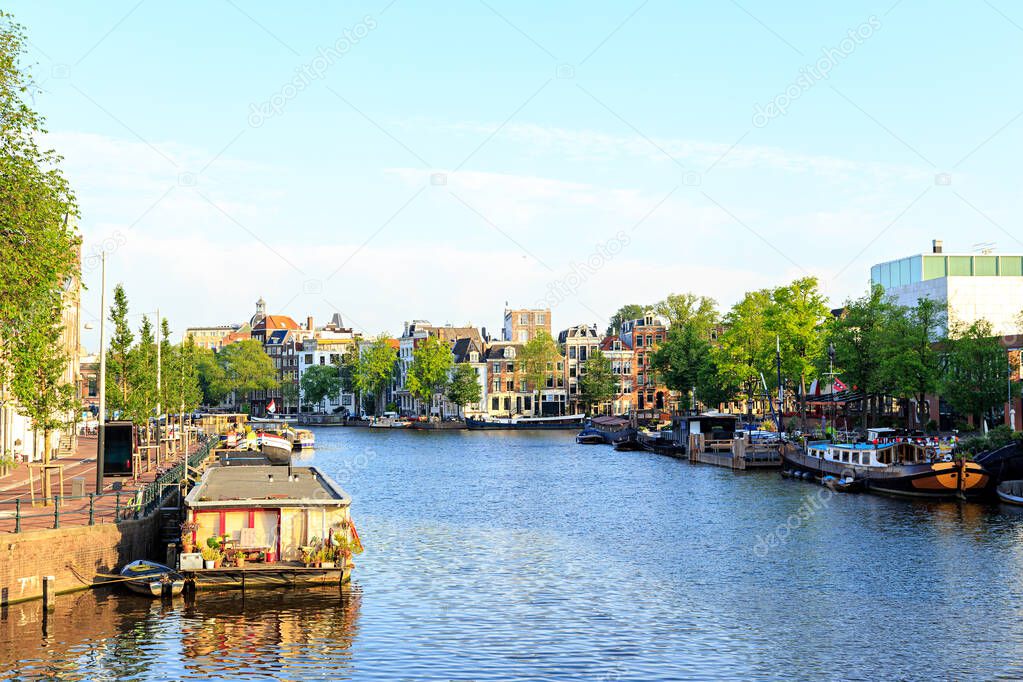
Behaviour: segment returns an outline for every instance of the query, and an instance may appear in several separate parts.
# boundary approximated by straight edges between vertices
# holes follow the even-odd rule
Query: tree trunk
[[[44,429],[44,442],[43,463],[47,465],[50,461],[51,443],[51,431],[48,429]],[[42,492],[44,499],[49,500],[51,493],[51,488],[50,473],[48,469],[44,469],[42,480]]]

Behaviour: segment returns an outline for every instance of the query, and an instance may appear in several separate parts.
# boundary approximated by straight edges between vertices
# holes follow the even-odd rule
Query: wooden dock
[[[704,434],[691,434],[688,449],[690,463],[700,463],[738,470],[774,468],[780,468],[782,464],[781,451],[785,444],[755,445],[746,438],[738,438],[727,440],[706,440]]]
[[[242,567],[224,566],[219,568],[186,570],[181,571],[186,580],[186,589],[200,590],[253,589],[342,585],[350,581],[351,569],[306,567],[301,564],[285,562],[276,564],[248,564]]]

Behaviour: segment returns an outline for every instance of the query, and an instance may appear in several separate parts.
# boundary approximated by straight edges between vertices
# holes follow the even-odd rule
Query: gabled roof
[[[621,341],[618,335],[610,335],[612,336],[607,336],[602,339],[599,345],[600,350],[605,351],[613,351],[613,345],[615,341]],[[622,343],[623,349],[626,349],[624,343]]]
[[[504,352],[506,348],[510,347],[515,349],[516,358],[520,355],[524,344],[508,342],[497,342],[487,347],[485,358],[488,360],[505,360]]]
[[[284,315],[267,315],[258,321],[253,327],[254,330],[275,330],[279,329],[292,330],[297,330],[301,327],[291,318]]]
[[[464,337],[456,340],[452,348],[452,352],[456,363],[468,362],[470,358],[470,354],[475,351],[482,356],[482,346],[469,337]]]
[[[444,326],[442,327],[433,327],[426,329],[431,336],[436,336],[439,340],[452,343],[462,338],[469,338],[482,347],[482,338],[478,329],[474,327],[467,326],[461,327]]]

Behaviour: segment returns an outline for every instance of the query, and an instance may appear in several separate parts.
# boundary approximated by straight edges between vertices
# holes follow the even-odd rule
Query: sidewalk
[[[0,480],[0,533],[13,533],[15,529],[15,499],[21,499],[21,532],[53,528],[55,523],[52,496],[47,505],[41,504],[38,471],[34,472],[36,507],[31,504],[28,467],[22,464],[6,477]],[[71,479],[81,477],[85,479],[85,498],[60,501],[60,527],[89,524],[90,501],[87,496],[95,492],[96,458],[97,438],[81,436],[74,456],[52,460],[64,464],[64,495],[71,496]],[[137,481],[132,477],[106,477],[104,495],[95,499],[94,520],[95,524],[113,522],[118,496],[111,493],[114,482],[121,482],[120,505],[125,507],[137,492],[157,477],[158,471],[154,456],[151,468],[146,469],[145,461]],[[182,460],[182,455],[163,458],[160,469],[164,471]],[[51,474],[51,494],[60,494],[58,476]],[[189,451],[194,452],[198,445],[192,444]]]

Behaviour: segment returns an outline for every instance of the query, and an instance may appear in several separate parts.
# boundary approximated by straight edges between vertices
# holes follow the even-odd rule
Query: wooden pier
[[[691,434],[688,446],[689,459],[690,463],[703,463],[736,470],[780,468],[782,464],[781,451],[785,447],[785,443],[767,444],[754,444],[746,437],[728,439],[709,440],[702,434]]]

